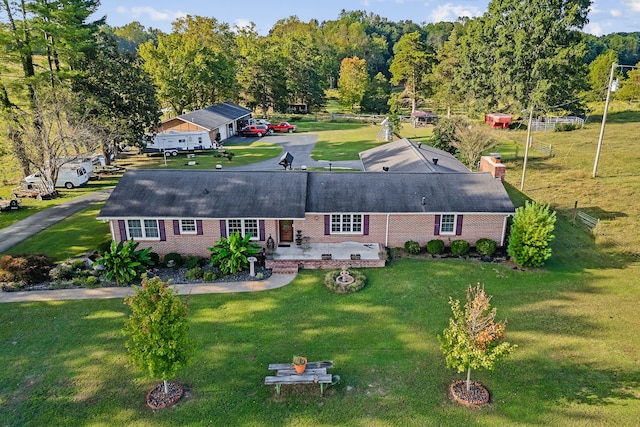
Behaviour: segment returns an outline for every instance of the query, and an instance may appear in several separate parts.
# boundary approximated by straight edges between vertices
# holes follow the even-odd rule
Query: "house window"
[[[196,220],[192,219],[183,219],[181,220],[180,221],[180,233],[183,234],[196,234],[197,232],[196,224]]]
[[[443,214],[441,217],[440,230],[440,234],[454,234],[455,230],[455,215],[451,214]]]
[[[158,220],[152,220],[146,219],[144,220],[132,219],[127,221],[128,234],[131,239],[152,240],[160,239],[160,235],[158,225]]]
[[[362,234],[362,215],[358,214],[332,214],[331,217],[331,234]]]
[[[251,240],[258,240],[259,238],[258,219],[231,219],[227,221],[227,231],[229,236],[237,232],[243,237],[250,233],[251,235]]]

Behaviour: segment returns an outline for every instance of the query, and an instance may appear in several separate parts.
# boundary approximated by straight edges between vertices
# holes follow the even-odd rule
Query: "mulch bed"
[[[472,382],[468,391],[467,388],[467,380],[460,380],[451,384],[450,391],[452,398],[456,401],[466,406],[475,407],[481,406],[489,403],[490,397],[488,390],[484,386],[477,382]]]
[[[165,393],[163,383],[150,390],[146,397],[146,404],[153,409],[162,409],[173,405],[179,401],[183,394],[183,387],[176,383],[170,382],[169,381],[168,386],[169,393]]]

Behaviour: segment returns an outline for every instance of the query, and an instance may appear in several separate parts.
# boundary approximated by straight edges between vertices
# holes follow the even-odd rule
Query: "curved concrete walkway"
[[[99,299],[122,298],[135,293],[133,287],[107,287],[109,288],[45,290],[32,291],[4,292],[0,291],[0,303],[21,302],[35,302],[61,300]],[[275,274],[265,280],[240,282],[225,282],[194,284],[180,284],[174,285],[180,295],[189,295],[218,293],[254,292],[280,288],[290,283],[297,276],[294,274]]]

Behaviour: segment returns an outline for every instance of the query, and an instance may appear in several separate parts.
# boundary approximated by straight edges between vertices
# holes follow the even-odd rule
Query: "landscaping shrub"
[[[203,274],[203,280],[207,282],[211,282],[216,280],[217,278],[216,274],[212,271],[205,271]]]
[[[458,255],[460,256],[464,255],[468,252],[470,248],[470,244],[467,241],[463,240],[455,240],[451,242],[451,251],[454,255]]]
[[[204,265],[204,259],[196,256],[187,256],[184,261],[183,266],[184,268],[191,269],[195,267],[202,266]]]
[[[15,256],[9,255],[5,255],[0,258],[0,281],[5,282],[17,282],[18,287],[35,284],[48,280],[49,276],[49,272],[55,265],[53,260],[44,255],[32,254],[30,255],[21,255]]]
[[[67,266],[57,266],[59,267],[52,268],[49,272],[49,277],[51,280],[58,281],[71,280],[74,276],[74,271],[71,267]]]
[[[153,263],[150,265],[155,266],[159,264],[160,258],[159,254],[155,252],[150,252],[149,255],[150,262]]]
[[[350,284],[346,285],[336,282],[336,278],[343,272],[341,270],[329,271],[325,276],[324,282],[327,287],[333,291],[337,293],[353,293],[358,291],[364,287],[366,283],[366,276],[362,272],[355,270],[349,270],[349,274],[356,280]]]
[[[476,243],[476,250],[479,254],[483,256],[490,257],[494,254],[497,248],[497,244],[494,240],[486,238],[480,238]]]
[[[217,241],[214,247],[208,248],[212,253],[211,261],[213,265],[218,267],[223,274],[233,274],[248,266],[247,258],[256,254],[260,251],[260,245],[250,242],[251,234],[247,234],[245,237],[241,237],[240,233],[236,232],[227,238],[223,237]]]
[[[203,277],[203,271],[201,267],[197,266],[195,266],[188,270],[185,277],[190,280],[199,279]]]
[[[445,244],[443,240],[439,239],[434,239],[432,240],[431,240],[427,243],[426,248],[427,253],[434,255],[435,254],[442,254],[445,248]]]
[[[413,240],[408,240],[410,241],[405,242],[404,247],[406,252],[410,254],[418,254],[420,251],[420,247],[419,243]]]
[[[71,264],[71,268],[75,270],[82,270],[86,269],[86,265],[84,261],[80,260],[76,260]]]
[[[107,280],[115,280],[118,285],[127,285],[141,277],[142,273],[144,273],[151,262],[149,255],[151,248],[147,248],[142,250],[137,250],[138,242],[131,240],[126,242],[122,241],[117,244],[113,240],[109,251],[104,254],[103,258],[99,259],[95,264],[104,266]]]
[[[178,268],[182,266],[183,262],[182,256],[179,254],[174,252],[166,255],[165,256],[163,261],[165,266],[168,267],[169,261],[173,260],[175,264],[174,264],[173,268]]]
[[[555,211],[552,211],[549,206],[535,202],[526,201],[524,206],[517,208],[513,220],[509,242],[507,250],[508,254],[519,266],[526,267],[534,267],[541,266],[547,259],[551,257],[552,252],[551,243],[555,237],[553,233],[555,227],[556,217]]]
[[[578,127],[579,127],[577,123],[557,123],[554,130],[556,132],[572,131],[578,129]]]

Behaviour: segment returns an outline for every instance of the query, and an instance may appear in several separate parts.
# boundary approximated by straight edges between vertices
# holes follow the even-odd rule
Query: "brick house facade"
[[[176,252],[186,255],[210,256],[209,248],[219,239],[237,230],[244,234],[251,233],[255,241],[264,247],[270,235],[277,244],[292,242],[298,233],[317,243],[333,243],[346,242],[377,243],[390,247],[401,247],[408,240],[417,240],[422,246],[432,239],[440,238],[448,245],[452,240],[463,239],[474,245],[479,238],[491,238],[503,247],[508,217],[514,213],[514,207],[501,182],[488,173],[387,173],[283,171],[253,172],[176,170],[135,170],[126,172],[97,218],[109,221],[112,237],[117,241],[133,239],[140,242],[140,248],[150,247],[160,255]]]

